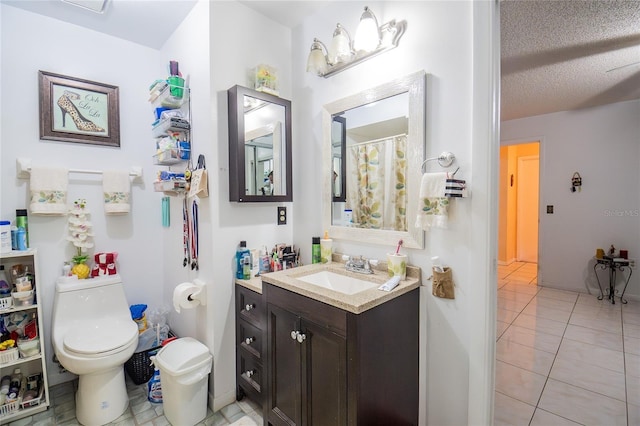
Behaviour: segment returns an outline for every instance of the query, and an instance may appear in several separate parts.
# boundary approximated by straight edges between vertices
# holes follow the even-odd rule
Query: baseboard
[[[508,266],[516,261],[516,259],[512,259],[508,261],[503,261],[499,260],[497,261],[497,265],[502,266]]]

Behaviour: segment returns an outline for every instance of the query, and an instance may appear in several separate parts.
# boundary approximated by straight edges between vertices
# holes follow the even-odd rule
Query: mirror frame
[[[291,101],[266,93],[237,85],[227,90],[228,98],[229,150],[229,200],[239,202],[289,202],[293,201],[292,174],[292,145],[291,122]],[[285,110],[285,121],[282,125],[285,139],[285,169],[286,182],[284,195],[249,195],[245,194],[246,183],[245,178],[245,149],[246,137],[244,113],[244,96],[252,97],[267,102],[283,106]]]
[[[424,230],[414,225],[418,207],[418,192],[422,174],[421,169],[425,154],[426,114],[426,72],[420,71],[333,102],[323,106],[323,186],[322,205],[323,229],[327,230],[332,238],[372,244],[395,246],[401,238],[405,248],[424,248]],[[409,108],[407,146],[407,231],[366,229],[332,225],[332,159],[331,126],[333,115],[371,103],[379,101],[405,92],[409,92]]]
[[[331,121],[338,121],[341,125],[341,139],[342,143],[340,149],[340,195],[335,197],[334,185],[332,179],[332,200],[335,202],[346,202],[346,118],[339,116],[333,116]],[[335,171],[333,164],[334,159],[333,152],[333,140],[331,140],[332,148],[332,163],[331,170]]]

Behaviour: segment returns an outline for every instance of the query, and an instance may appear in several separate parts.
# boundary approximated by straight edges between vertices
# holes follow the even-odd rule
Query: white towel
[[[119,171],[105,170],[103,173],[103,184],[104,200],[105,214],[125,214],[130,212],[130,185],[129,172],[125,171]]]
[[[427,173],[423,174],[420,187],[418,207],[418,212],[416,222],[416,226],[426,230],[432,227],[439,228],[447,228],[449,199],[444,196],[445,192],[447,173]]]
[[[39,167],[33,166],[30,172],[30,192],[31,196],[30,207],[30,213],[34,215],[67,215],[67,203],[66,203],[68,183],[68,170],[61,168]]]

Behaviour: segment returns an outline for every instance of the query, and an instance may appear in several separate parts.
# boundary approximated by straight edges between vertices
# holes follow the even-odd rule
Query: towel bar
[[[30,175],[31,167],[31,159],[27,158],[16,158],[16,173],[18,178],[28,179]],[[104,172],[100,170],[80,169],[69,169],[69,172],[73,173],[96,174],[101,174]],[[129,175],[135,178],[138,178],[142,176],[142,167],[134,166],[130,169]]]

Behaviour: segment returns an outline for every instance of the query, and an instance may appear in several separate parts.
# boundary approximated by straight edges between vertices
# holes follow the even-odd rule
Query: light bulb
[[[366,6],[357,29],[354,41],[354,49],[357,51],[371,52],[377,49],[380,42],[380,36],[377,19],[371,10]]]

